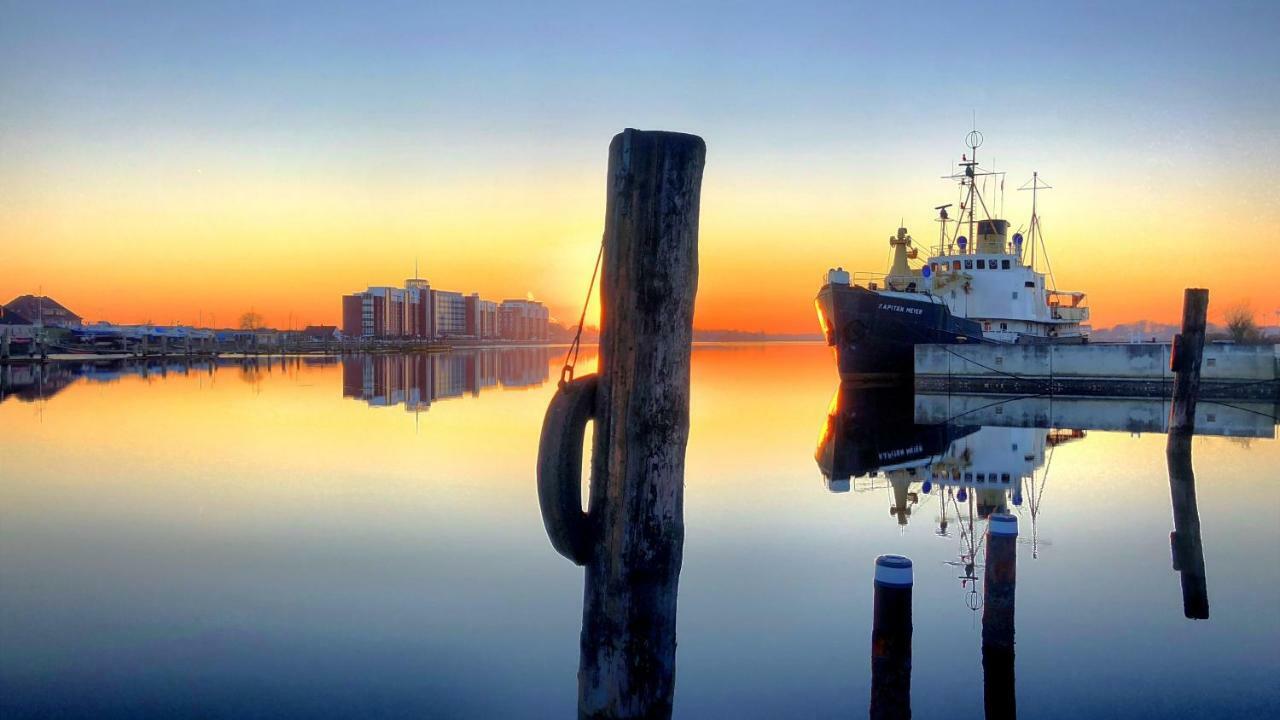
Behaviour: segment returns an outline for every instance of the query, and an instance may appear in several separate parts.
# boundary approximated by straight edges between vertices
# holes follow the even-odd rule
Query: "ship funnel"
[[[976,252],[986,254],[990,253],[1002,254],[1007,252],[1007,239],[1008,221],[1001,219],[982,220],[977,223],[977,235]]]

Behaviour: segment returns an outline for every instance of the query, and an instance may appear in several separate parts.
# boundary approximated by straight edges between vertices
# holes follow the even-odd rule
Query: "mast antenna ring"
[[[972,149],[976,149],[981,146],[984,139],[982,133],[975,129],[966,135],[965,141],[966,145]]]

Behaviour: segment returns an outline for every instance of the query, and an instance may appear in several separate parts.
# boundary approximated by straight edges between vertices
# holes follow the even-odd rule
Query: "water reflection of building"
[[[34,402],[46,399],[60,392],[77,380],[81,375],[78,367],[63,363],[51,364],[33,364],[6,365],[0,368],[0,402],[13,398],[23,402]]]
[[[499,385],[506,387],[525,387],[541,385],[548,380],[552,349],[545,347],[514,347],[510,348],[483,348],[456,350],[445,353],[415,354],[362,354],[343,357],[343,396],[364,401],[371,406],[393,406],[403,404],[408,411],[425,410],[435,401],[467,395],[478,395],[482,389]]]
[[[0,366],[0,403],[10,398],[28,402],[47,400],[80,380],[95,383],[113,383],[128,377],[166,377],[171,374],[183,376],[201,372],[210,374],[218,367],[236,367],[245,379],[254,379],[260,374],[287,367],[312,366],[336,363],[335,357],[296,358],[282,358],[270,356],[228,359],[198,358],[133,358],[76,362],[20,363]]]

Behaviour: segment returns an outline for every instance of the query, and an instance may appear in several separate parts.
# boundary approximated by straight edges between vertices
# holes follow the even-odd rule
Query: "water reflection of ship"
[[[548,380],[552,349],[547,347],[518,347],[514,348],[480,348],[443,353],[419,354],[352,355],[343,357],[343,396],[364,401],[374,407],[404,405],[407,411],[427,410],[432,402],[468,394],[478,395],[482,389],[495,386],[514,388],[539,386]]]
[[[905,527],[917,506],[935,496],[940,507],[937,533],[949,537],[952,517],[980,519],[1024,505],[1024,497],[1031,498],[1033,519],[1044,477],[1037,480],[1036,473],[1046,462],[1046,450],[1085,436],[1081,430],[961,425],[951,423],[915,424],[915,400],[909,390],[893,387],[842,386],[831,405],[815,456],[831,492],[885,490],[891,495],[889,512]]]

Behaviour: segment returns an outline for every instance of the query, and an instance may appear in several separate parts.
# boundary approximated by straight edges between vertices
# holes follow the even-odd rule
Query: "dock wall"
[[[950,392],[1135,397],[1168,397],[1174,377],[1170,367],[1170,346],[1164,343],[1128,344],[1034,345],[916,345],[914,371],[916,390],[924,392]],[[1273,399],[1280,390],[1280,345],[1256,346],[1213,344],[1205,346],[1201,376],[1201,395],[1205,397]]]

